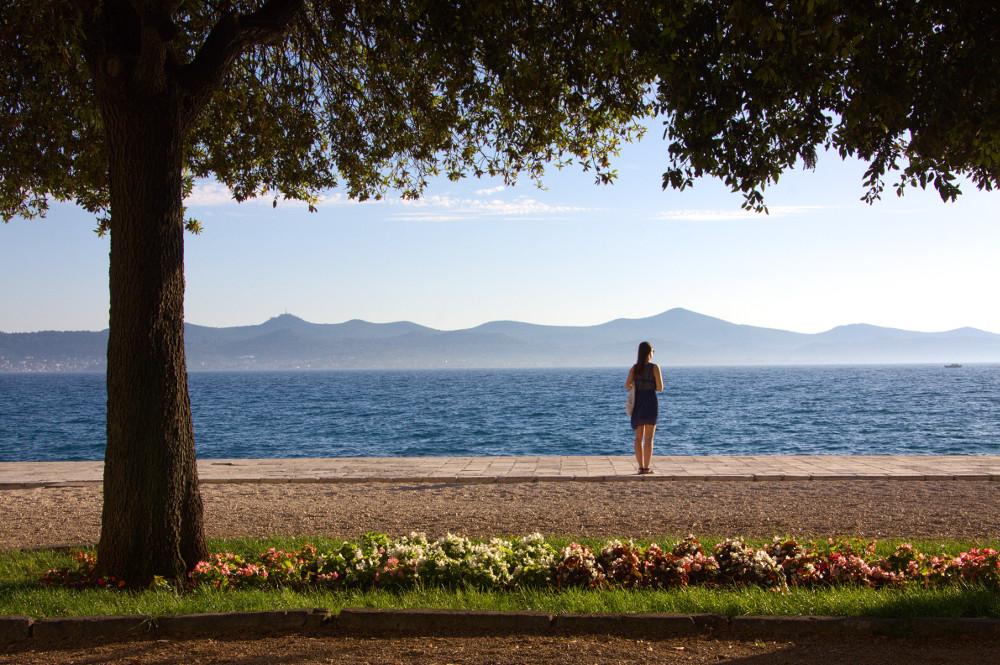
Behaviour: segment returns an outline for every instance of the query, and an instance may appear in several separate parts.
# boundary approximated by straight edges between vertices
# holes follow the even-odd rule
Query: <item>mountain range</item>
[[[408,322],[378,324],[357,320],[336,324],[315,324],[286,313],[258,325],[221,328],[185,324],[186,352],[189,370],[379,369],[624,366],[633,362],[638,341],[647,340],[656,348],[656,362],[665,365],[872,364],[1000,362],[1000,335],[972,328],[926,333],[861,324],[839,326],[823,333],[809,334],[737,324],[676,307],[651,318],[619,319],[595,326],[548,326],[498,320],[465,330],[443,331]],[[0,333],[0,371],[104,371],[108,330],[97,332]]]

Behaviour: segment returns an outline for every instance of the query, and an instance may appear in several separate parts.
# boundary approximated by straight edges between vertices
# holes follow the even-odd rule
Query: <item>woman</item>
[[[658,415],[658,400],[656,392],[664,390],[659,366],[652,363],[653,350],[650,344],[644,341],[638,347],[637,363],[630,369],[626,382],[626,390],[636,389],[633,410],[631,416],[631,425],[635,432],[634,448],[640,474],[652,473],[650,467],[654,437]]]

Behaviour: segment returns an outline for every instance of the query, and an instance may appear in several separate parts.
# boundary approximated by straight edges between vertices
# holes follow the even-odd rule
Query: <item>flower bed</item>
[[[574,542],[557,552],[539,533],[520,538],[476,542],[451,534],[432,541],[417,533],[397,539],[371,532],[356,543],[344,543],[338,550],[320,551],[308,544],[293,553],[272,548],[250,560],[231,553],[214,554],[189,573],[188,587],[209,586],[222,589],[291,587],[364,588],[376,587],[465,586],[487,589],[538,587],[641,588],[660,589],[693,586],[756,586],[780,592],[794,586],[807,587],[852,584],[870,587],[955,584],[980,584],[1000,589],[1000,555],[995,550],[974,548],[955,556],[928,556],[904,542],[889,556],[877,556],[875,545],[855,539],[803,545],[793,540],[776,538],[768,547],[755,548],[738,539],[723,540],[707,554],[696,537],[687,537],[666,552],[655,543],[643,548],[630,542],[610,541],[598,552]],[[67,586],[122,586],[118,581],[93,577],[97,559],[90,553],[77,553],[74,568],[47,571],[41,579],[48,584]]]

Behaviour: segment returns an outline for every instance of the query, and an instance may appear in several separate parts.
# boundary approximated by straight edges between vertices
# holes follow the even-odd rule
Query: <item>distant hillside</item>
[[[0,333],[0,371],[104,371],[106,367],[106,355],[108,336],[108,330],[97,332],[88,332],[76,331],[70,332],[48,331],[32,333]]]
[[[255,326],[215,328],[186,324],[186,347],[189,370],[361,369],[424,368],[622,366],[633,362],[637,342],[648,339],[657,350],[656,361],[665,365],[826,364],[959,363],[1000,362],[1000,335],[970,328],[936,333],[925,333],[859,324],[839,327],[816,335],[735,324],[679,308],[643,319],[618,319],[599,325],[582,327],[537,325],[506,321],[491,322],[467,330],[441,331],[407,322],[379,324],[356,320],[338,324],[313,324],[286,313]],[[0,333],[0,371],[104,371],[107,332],[47,332],[31,333]]]

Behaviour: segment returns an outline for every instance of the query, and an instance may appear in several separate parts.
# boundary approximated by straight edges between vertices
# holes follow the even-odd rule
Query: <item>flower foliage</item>
[[[714,558],[719,566],[719,582],[737,585],[745,585],[760,586],[771,589],[782,590],[787,586],[783,567],[764,549],[756,549],[737,539],[728,539],[716,545],[714,552]]]
[[[538,534],[508,540],[497,538],[481,543],[450,534],[433,541],[418,532],[393,540],[383,534],[368,533],[357,543],[344,543],[338,550],[320,551],[308,544],[296,552],[286,552],[272,548],[253,561],[247,561],[231,553],[213,555],[211,559],[198,564],[189,579],[190,586],[211,585],[219,588],[304,587],[411,587],[419,584],[427,586],[470,586],[480,588],[510,588],[545,585],[550,582],[556,557],[556,551]]]
[[[990,548],[973,548],[956,556],[932,556],[920,552],[909,543],[899,544],[890,556],[878,556],[875,542],[830,539],[820,545],[777,538],[764,548],[756,548],[739,539],[722,540],[707,554],[694,535],[680,541],[667,551],[654,543],[642,548],[631,542],[609,541],[596,553],[587,546],[573,542],[558,552],[539,534],[509,539],[496,538],[480,542],[450,534],[431,541],[422,532],[395,539],[369,532],[356,543],[346,542],[337,550],[321,551],[308,544],[293,553],[272,548],[255,557],[245,558],[233,553],[217,553],[198,563],[188,577],[187,588],[206,586],[222,589],[271,588],[348,588],[469,587],[498,590],[531,587],[637,588],[664,589],[692,586],[760,587],[781,593],[791,587],[811,587],[849,584],[872,587],[919,585],[983,585],[1000,590],[1000,553]],[[78,552],[72,568],[46,571],[41,580],[49,585],[119,587],[124,584],[111,578],[95,578],[96,558],[92,553]],[[163,587],[162,579],[152,586]]]
[[[42,582],[49,585],[74,587],[81,586],[94,586],[100,588],[120,588],[125,586],[125,582],[111,577],[100,577],[96,575],[97,559],[93,553],[85,552],[77,552],[73,554],[76,567],[46,571],[42,576]]]

